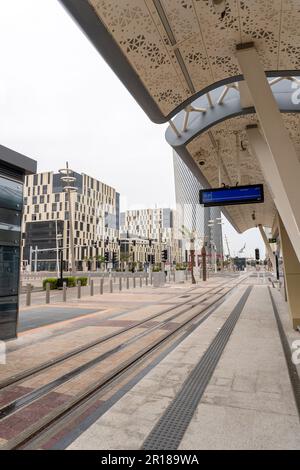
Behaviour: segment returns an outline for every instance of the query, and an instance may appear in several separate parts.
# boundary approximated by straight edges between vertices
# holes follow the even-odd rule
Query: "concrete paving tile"
[[[177,380],[172,380],[169,378],[164,380],[163,376],[158,379],[146,378],[137,386],[133,389],[132,393],[137,393],[146,396],[148,395],[156,397],[168,397],[173,398],[178,390],[180,389],[182,382]]]
[[[259,371],[258,374],[256,388],[257,386],[257,391],[266,392],[270,392],[281,394],[282,392],[282,383],[278,380],[278,376],[274,377],[274,375],[269,373],[265,371]],[[287,378],[286,376],[285,379]]]
[[[149,395],[144,397],[131,395],[131,403],[136,402],[136,409],[119,406],[119,402],[70,445],[68,449],[137,449],[141,446],[144,440],[149,433],[163,411],[168,406],[169,400],[161,398],[150,399]]]
[[[297,412],[293,400],[289,400],[283,399],[282,395],[267,393],[262,393],[260,392],[256,393],[240,391],[227,390],[222,393],[222,388],[209,385],[203,395],[202,402],[223,406],[228,406],[243,409],[272,412],[284,415],[292,415],[297,416]]]
[[[18,415],[13,415],[1,420],[0,425],[0,438],[9,440],[15,437],[21,432],[28,428],[28,420],[17,416]]]
[[[283,416],[278,414],[262,412],[256,412],[253,427],[253,441],[252,448],[260,450],[260,449],[269,450],[300,450],[299,416]]]
[[[27,387],[23,386],[12,386],[1,391],[0,394],[0,408],[22,396],[32,391],[32,388]]]
[[[227,377],[217,376],[210,382],[216,386],[228,389],[229,391],[232,386],[232,384],[233,380],[232,377]]]
[[[281,432],[288,436],[281,441],[284,448],[298,445],[297,439],[290,436],[290,432],[297,433],[296,410],[278,334],[266,286],[259,288],[255,286],[209,384],[182,442],[190,448],[263,448],[268,445],[278,449]],[[134,449],[138,448],[181,387],[182,383],[205,351],[245,289],[246,285],[237,289],[233,295],[171,353],[74,442],[70,448],[121,449]],[[58,329],[48,328],[49,336],[32,334],[33,345],[23,341],[23,350],[12,351],[6,373],[21,370],[46,358],[52,358],[56,355],[88,342],[140,320],[146,318],[178,301],[175,295],[185,295],[187,286],[167,288],[116,293],[85,300],[84,305],[94,305],[98,298],[102,308],[110,309],[96,316],[67,324]],[[98,381],[113,368],[124,361],[133,354],[164,335],[166,331],[155,331],[133,344],[126,350],[121,351],[58,388],[57,392],[62,393],[65,401]],[[58,373],[64,373],[73,367],[120,343],[120,337],[102,346],[68,362],[37,378],[30,384],[46,383]],[[20,414],[21,423],[15,423],[16,429],[34,418],[38,419],[37,409],[27,407],[27,413]],[[196,292],[203,293],[218,281],[211,278],[204,289],[200,286],[189,299],[195,299]],[[41,404],[39,412],[48,414],[52,400]],[[122,341],[136,334],[136,330],[121,337]],[[118,312],[123,316],[109,320],[108,316]],[[209,301],[221,295],[210,293]],[[189,312],[179,317],[181,321],[189,316]],[[276,431],[271,435],[272,426],[276,426]],[[178,322],[173,320],[168,329]],[[60,405],[53,400],[54,407]],[[140,333],[146,328],[139,328]]]
[[[140,436],[131,434],[130,436],[126,430],[122,430],[120,429],[117,436],[114,429],[104,428],[106,429],[97,428],[95,432],[87,435],[84,433],[82,434],[81,439],[76,439],[68,448],[68,450],[125,450],[133,450],[138,449],[140,444],[143,440],[143,435]]]
[[[232,385],[232,389],[236,391],[246,392],[250,392],[254,393],[256,389],[256,381],[257,379],[255,374],[255,376],[247,375],[236,375],[234,378]]]
[[[195,449],[200,450],[247,449],[251,448],[254,421],[255,415],[254,411],[250,410],[233,409],[222,406],[212,405],[201,403],[181,442],[179,449],[184,450]]]
[[[1,447],[1,446],[5,445],[7,442],[7,440],[5,439],[0,438],[0,449]]]

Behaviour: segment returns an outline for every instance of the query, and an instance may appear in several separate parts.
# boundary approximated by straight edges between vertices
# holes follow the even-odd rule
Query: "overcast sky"
[[[116,188],[121,194],[122,207],[151,207],[158,206],[175,207],[174,181],[171,150],[164,137],[166,125],[156,125],[151,122],[57,0],[0,0],[0,60],[1,66],[0,89],[0,143],[24,154],[38,161],[38,171],[55,171],[64,166],[66,159],[74,170],[86,173]],[[226,222],[223,228],[229,239],[232,252],[236,251],[246,242],[246,255],[252,255],[256,246],[264,253],[263,245],[256,229],[239,236]]]

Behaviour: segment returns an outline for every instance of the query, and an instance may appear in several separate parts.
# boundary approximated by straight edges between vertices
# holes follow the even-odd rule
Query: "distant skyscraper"
[[[173,157],[175,184],[176,210],[177,217],[175,223],[179,234],[183,225],[191,232],[195,231],[198,242],[195,247],[196,254],[200,255],[203,240],[205,240],[207,249],[207,253],[209,258],[213,252],[213,246],[215,245],[218,259],[223,256],[222,229],[220,224],[221,212],[218,207],[210,208],[205,208],[199,204],[199,191],[204,188],[195,176],[174,150]],[[182,247],[184,254],[188,248],[189,241],[187,238],[183,240]]]

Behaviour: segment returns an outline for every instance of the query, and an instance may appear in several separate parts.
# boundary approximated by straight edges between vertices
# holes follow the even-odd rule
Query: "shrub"
[[[176,264],[176,270],[185,270],[186,268],[187,267],[183,264]]]
[[[76,278],[74,276],[70,276],[64,279],[66,281],[67,285],[67,287],[75,287],[76,285]]]
[[[50,290],[53,290],[58,288],[57,283],[57,278],[47,278],[43,280],[43,290],[46,290],[46,284],[49,283],[50,285]]]
[[[152,271],[153,272],[160,272],[161,270],[162,269],[158,266],[153,266]]]
[[[77,277],[76,282],[81,281],[81,286],[87,286],[87,283],[88,279],[89,278],[85,277],[81,276],[83,277]]]

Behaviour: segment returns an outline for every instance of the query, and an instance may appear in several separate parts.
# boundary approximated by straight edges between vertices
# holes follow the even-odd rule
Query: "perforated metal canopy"
[[[237,178],[236,152],[239,146],[239,170],[241,183],[265,183],[259,164],[249,150],[245,133],[246,126],[257,122],[255,111],[243,80],[236,56],[236,45],[250,42],[254,43],[281,111],[285,112],[284,121],[295,145],[299,146],[299,105],[295,106],[291,101],[292,85],[298,86],[300,58],[300,1],[293,0],[225,0],[222,14],[215,9],[212,0],[60,0],[76,20],[98,50],[147,114],[152,121],[159,123],[171,121],[166,136],[168,141],[190,167],[197,177],[207,186],[219,186],[219,165],[216,158],[217,143],[222,172],[222,184],[236,184]],[[272,226],[275,210],[272,197],[266,187],[266,201],[259,206],[230,207],[224,211],[239,232],[259,224]],[[253,210],[257,216],[253,220]]]

